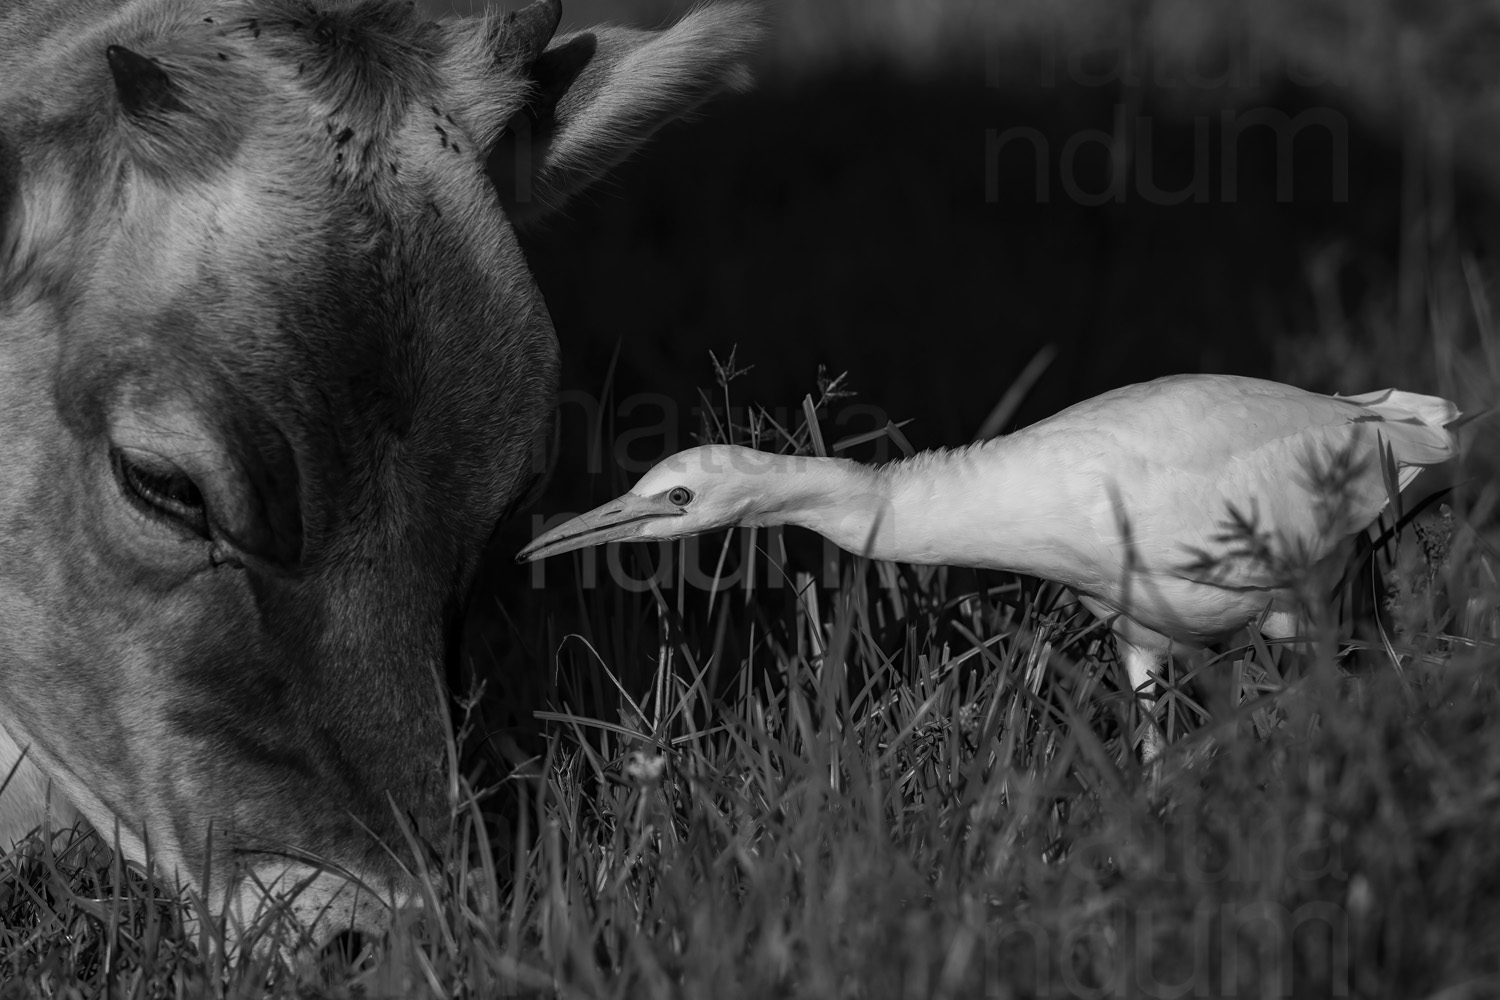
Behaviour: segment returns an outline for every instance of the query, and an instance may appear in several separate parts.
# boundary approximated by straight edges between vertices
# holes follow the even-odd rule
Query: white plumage
[[[655,465],[628,494],[537,537],[517,558],[529,560],[613,540],[677,538],[732,525],[801,524],[850,551],[886,560],[1009,570],[1056,581],[1072,589],[1090,611],[1110,623],[1137,691],[1152,694],[1151,676],[1175,643],[1194,648],[1224,638],[1269,610],[1265,631],[1279,638],[1295,633],[1298,611],[1293,570],[1317,570],[1353,534],[1363,530],[1424,468],[1448,461],[1457,451],[1449,425],[1460,413],[1448,400],[1390,389],[1350,396],[1329,396],[1259,379],[1217,375],[1178,375],[1112,390],[1002,438],[873,467],[842,459],[771,454],[737,446],[713,445],[684,450]],[[1263,544],[1247,544],[1249,532],[1225,531],[1236,515]],[[1160,748],[1153,732],[1142,749],[1149,760]]]

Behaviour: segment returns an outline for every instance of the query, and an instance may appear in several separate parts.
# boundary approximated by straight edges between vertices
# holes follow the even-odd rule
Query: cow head
[[[269,884],[312,875],[297,904],[305,918],[332,904],[331,927],[372,924],[385,898],[404,894],[397,816],[413,819],[425,837],[443,837],[452,775],[442,676],[456,645],[464,597],[485,539],[534,471],[532,448],[553,397],[558,353],[548,314],[520,252],[510,220],[538,217],[636,147],[654,129],[740,77],[756,24],[745,7],[706,8],[664,32],[594,30],[554,40],[559,4],[541,0],[516,13],[447,22],[423,21],[409,4],[370,0],[312,5],[295,0],[83,0],[61,5],[20,2],[0,13],[0,732],[0,766],[26,747],[28,764],[0,806],[0,834],[34,821],[45,783],[125,850],[225,901],[236,870]],[[504,136],[503,204],[484,169]],[[339,879],[298,856],[345,869],[370,889],[358,896]]]

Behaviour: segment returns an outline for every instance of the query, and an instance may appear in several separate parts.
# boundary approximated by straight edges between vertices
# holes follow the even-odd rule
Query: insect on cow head
[[[103,0],[58,5],[22,0],[0,10],[0,759],[29,747],[19,792],[0,799],[0,835],[11,837],[36,819],[45,782],[127,851],[224,899],[235,866],[273,883],[300,852],[346,869],[374,890],[355,901],[342,880],[322,874],[299,899],[304,916],[331,902],[341,924],[371,924],[384,896],[403,894],[402,870],[376,838],[400,844],[396,814],[415,818],[425,837],[442,837],[451,787],[441,678],[457,639],[460,610],[484,540],[533,471],[533,446],[553,401],[558,351],[546,309],[513,234],[629,153],[657,127],[739,80],[757,29],[752,11],[734,4],[703,9],[660,33],[601,28],[554,39],[560,6],[548,0],[505,14],[433,23],[405,3],[278,0]]]

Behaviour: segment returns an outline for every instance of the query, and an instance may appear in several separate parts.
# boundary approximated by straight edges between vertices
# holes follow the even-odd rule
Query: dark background
[[[752,93],[715,99],[691,120],[666,127],[645,149],[523,242],[561,341],[563,396],[557,464],[546,496],[497,532],[475,599],[470,641],[480,670],[506,684],[547,669],[548,652],[521,638],[533,616],[577,610],[570,565],[548,565],[544,593],[510,557],[534,534],[533,517],[586,510],[620,491],[654,461],[691,444],[700,390],[714,390],[710,351],[754,368],[734,385],[735,401],[795,412],[824,366],[859,394],[827,412],[829,440],[899,420],[916,449],[969,442],[1023,367],[1048,344],[1058,353],[1005,428],[1009,431],[1110,387],[1181,371],[1222,372],[1276,378],[1320,391],[1361,392],[1388,386],[1447,395],[1473,410],[1491,384],[1475,373],[1490,333],[1483,306],[1493,199],[1487,186],[1492,109],[1484,46],[1500,22],[1489,5],[1277,4],[1084,3],[913,3],[908,0],[811,0],[766,4],[774,24]],[[649,27],[670,22],[687,3],[566,3],[564,31],[603,19]],[[1226,159],[1222,130],[1278,113],[1309,123],[1301,132],[1247,127]],[[996,134],[1026,126],[1044,151],[1046,192],[1039,192],[1035,147],[1015,141],[993,156]],[[604,450],[589,450],[593,418],[576,399],[600,400]],[[893,454],[882,442],[849,453],[869,460]],[[1111,184],[1110,147],[1130,168]]]

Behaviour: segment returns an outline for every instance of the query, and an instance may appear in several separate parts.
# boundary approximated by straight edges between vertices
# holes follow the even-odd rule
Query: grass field
[[[859,19],[848,4],[786,4],[756,95],[718,103],[659,142],[527,246],[563,340],[565,395],[553,489],[498,536],[470,621],[472,711],[462,737],[469,797],[455,806],[461,833],[419,911],[399,915],[388,938],[291,969],[270,958],[223,958],[173,896],[112,864],[98,834],[39,836],[0,864],[0,996],[1303,997],[1479,998],[1500,995],[1500,596],[1494,424],[1475,424],[1465,483],[1357,557],[1313,649],[1269,645],[1255,633],[1178,663],[1162,709],[1173,745],[1154,781],[1129,751],[1141,721],[1107,635],[1057,586],[1002,574],[863,563],[796,531],[729,534],[669,548],[638,546],[521,569],[510,558],[544,517],[593,506],[691,436],[875,458],[973,438],[1042,347],[1058,355],[999,422],[1006,430],[1108,386],[1178,370],[1240,371],[1347,393],[1394,384],[1484,409],[1500,388],[1488,184],[1464,165],[1484,153],[1482,128],[1452,158],[1392,117],[1390,94],[1340,69],[1344,89],[1287,88],[1279,77],[1181,94],[1121,82],[1038,86],[1049,56],[1112,51],[993,15],[1000,5],[879,2]],[[1108,124],[1126,98],[1144,100],[1168,182],[1199,118],[1233,106],[1336,107],[1349,123],[1350,197],[1317,186],[1336,150],[1301,146],[1293,165],[1303,198],[1273,198],[1275,148],[1237,165],[1243,198],[1164,207],[1137,196],[1095,206],[1035,199],[1034,176],[985,172],[985,131],[1027,122],[1058,141]],[[1277,37],[1275,20],[1192,32],[1175,5],[1150,5],[1164,52],[1213,51],[1216,37]],[[685,4],[569,4],[569,19],[660,23]],[[1363,64],[1327,30],[1293,37],[1301,57]],[[1441,104],[1459,123],[1484,104],[1479,89]],[[1437,17],[1432,52],[1463,34]]]
[[[761,558],[760,591],[746,594],[744,567],[713,545],[697,556],[724,589],[684,587],[686,551],[621,553],[621,576],[654,586],[582,585],[549,597],[576,608],[537,616],[517,631],[555,688],[541,753],[462,804],[460,847],[430,887],[426,913],[404,913],[387,940],[288,973],[272,963],[204,964],[198,931],[183,931],[181,906],[97,858],[97,847],[67,831],[6,863],[0,887],[6,969],[14,995],[621,996],[1293,996],[1486,997],[1500,985],[1500,770],[1497,557],[1451,496],[1448,512],[1419,518],[1352,572],[1358,588],[1380,579],[1385,606],[1378,643],[1326,643],[1310,653],[1270,647],[1258,636],[1180,664],[1163,719],[1175,742],[1154,781],[1127,748],[1139,721],[1104,633],[1054,586],[1008,576],[841,561],[779,581],[779,538],[747,539]],[[780,435],[762,423],[763,443],[816,450],[810,424]],[[714,433],[747,440],[754,424]]]

